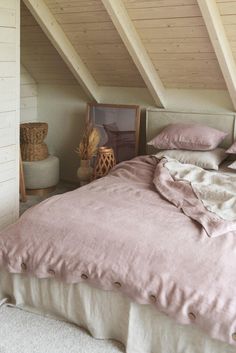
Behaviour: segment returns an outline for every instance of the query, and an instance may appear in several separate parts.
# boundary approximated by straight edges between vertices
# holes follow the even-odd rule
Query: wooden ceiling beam
[[[144,46],[132,22],[122,1],[123,0],[102,0],[102,2],[107,11],[123,42],[132,58],[140,73],[145,83],[157,106],[162,107],[166,107],[166,94],[164,86]]]
[[[89,97],[94,101],[99,102],[99,87],[97,83],[70,42],[62,29],[49,9],[43,0],[23,0],[25,4],[44,32],[52,44],[56,49],[64,61],[79,83],[83,88]]]
[[[235,110],[236,110],[236,65],[228,39],[225,30],[220,13],[215,0],[197,0],[206,26],[209,34],[210,39],[212,44],[220,66],[223,75]]]

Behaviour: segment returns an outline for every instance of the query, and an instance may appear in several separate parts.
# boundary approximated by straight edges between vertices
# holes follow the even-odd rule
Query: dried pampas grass
[[[89,160],[96,155],[98,146],[100,139],[100,135],[98,129],[94,128],[91,123],[87,123],[86,126],[84,134],[82,140],[79,145],[79,147],[77,147],[75,151],[79,156],[81,160]]]

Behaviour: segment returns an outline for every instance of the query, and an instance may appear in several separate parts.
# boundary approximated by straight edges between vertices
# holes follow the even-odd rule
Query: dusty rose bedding
[[[199,212],[198,203],[194,205],[190,202],[198,202],[192,194],[188,204],[185,192],[179,184],[169,185],[173,183],[163,163],[151,157],[139,157],[131,161],[122,163],[115,168],[110,175],[75,191],[53,197],[26,212],[17,223],[0,234],[0,266],[13,273],[25,273],[41,278],[54,277],[59,280],[72,283],[83,281],[106,290],[117,290],[121,291],[140,303],[146,304],[151,303],[158,310],[184,324],[192,324],[200,327],[212,337],[232,344],[236,343],[233,339],[236,328],[236,233],[227,229],[227,222],[212,223],[212,214],[208,211],[201,216]],[[189,216],[196,217],[193,221]],[[171,199],[172,203],[165,199]]]

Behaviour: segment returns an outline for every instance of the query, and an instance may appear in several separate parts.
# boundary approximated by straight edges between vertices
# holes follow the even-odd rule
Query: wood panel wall
[[[28,122],[37,121],[37,108],[38,94],[38,90],[37,83],[36,82],[23,65],[21,65],[20,80],[20,121],[23,122]]]
[[[138,71],[122,41],[102,3],[101,0],[78,0],[74,1],[62,0],[45,0],[46,3],[65,33],[99,85],[108,86],[139,87],[144,87],[145,85]]]
[[[19,41],[20,27],[20,9],[18,0],[0,0],[0,230],[17,219],[19,210],[19,182],[18,178],[19,172],[19,108],[20,60]]]

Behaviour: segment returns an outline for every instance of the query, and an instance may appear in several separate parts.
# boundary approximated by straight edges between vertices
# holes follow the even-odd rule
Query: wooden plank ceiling
[[[74,77],[47,37],[37,23],[29,11],[21,1],[21,61],[35,80],[36,82],[41,83],[64,84],[78,84]]]
[[[236,62],[236,0],[217,0],[217,3],[225,29],[232,51],[235,60]]]
[[[207,30],[202,17],[196,0],[124,0],[125,5],[130,16],[154,64],[165,87],[172,88],[200,88],[225,89],[225,83],[216,57],[208,35]]]
[[[123,0],[124,5],[131,20],[151,60],[154,65],[161,80],[166,88],[226,89],[226,85],[198,5],[196,0]],[[99,86],[144,87],[144,82],[110,18],[101,0],[43,0],[46,4],[80,56]],[[23,6],[22,13],[22,59],[24,64],[36,79],[40,75],[47,83],[51,78],[56,80],[75,81],[52,46],[27,10]],[[216,0],[218,5],[234,56],[236,59],[236,0]]]
[[[99,85],[106,86],[145,87],[145,85],[139,73],[106,11],[101,0],[45,0],[45,2],[64,31],[74,47],[78,52],[80,56]]]

